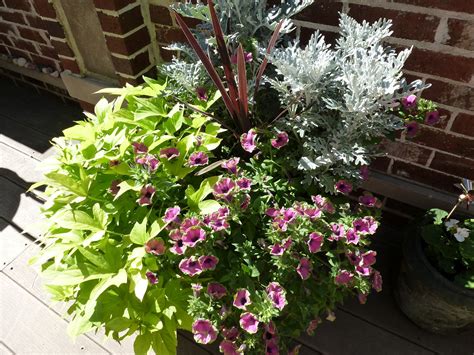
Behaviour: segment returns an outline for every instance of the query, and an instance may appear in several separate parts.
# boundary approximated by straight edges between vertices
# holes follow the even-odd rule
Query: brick
[[[158,43],[167,44],[169,44],[175,42],[187,43],[187,42],[186,38],[181,30],[182,29],[175,28],[171,28],[156,26],[156,36]]]
[[[112,55],[112,59],[116,72],[117,72],[129,75],[134,76],[142,71],[150,65],[149,50],[139,54],[132,59],[128,59],[118,58]]]
[[[474,180],[474,160],[469,159],[462,157],[458,157],[438,152],[436,152],[433,160],[430,165],[430,168],[440,171],[466,178]]]
[[[43,45],[39,45],[40,49],[42,55],[56,60],[59,60],[58,55],[54,47]]]
[[[406,63],[405,68],[406,69],[447,78],[457,81],[469,83],[473,77],[474,58],[463,57],[439,52],[436,52],[414,48]]]
[[[449,121],[452,113],[450,111],[440,108],[438,108],[438,112],[440,113],[440,121],[431,127],[439,128],[444,130],[446,128]]]
[[[4,54],[5,55],[10,56],[10,53],[7,46],[3,44],[0,44],[0,54]]]
[[[135,86],[136,86],[142,83],[142,79],[141,81],[140,78],[128,78],[124,77],[119,74],[118,76],[119,80],[119,84],[122,86],[126,86],[124,85],[129,84]]]
[[[35,29],[20,27],[18,29],[21,37],[40,43],[47,43],[45,39],[41,36],[41,32]]]
[[[432,79],[426,80],[433,85],[428,89],[423,91],[423,97],[442,104],[467,110],[474,111],[474,88],[468,86],[451,84]]]
[[[52,68],[56,70],[57,66],[57,60],[56,60],[49,58],[43,57],[38,55],[32,54],[31,56],[33,63],[37,64],[38,65],[47,66]]]
[[[444,43],[451,46],[462,48],[468,50],[474,51],[474,21],[467,21],[456,19],[448,19],[448,39]]]
[[[50,36],[58,38],[65,38],[65,34],[63,28],[57,21],[53,20],[44,20],[43,23],[44,27],[42,28],[47,31],[49,35]]]
[[[389,166],[391,161],[391,159],[385,156],[375,158],[370,165],[370,168],[374,170],[383,172],[387,172]]]
[[[102,27],[103,31],[113,33],[119,34],[123,34],[127,33],[136,28],[143,25],[144,21],[141,12],[141,7],[137,6],[132,9],[128,11],[117,16],[113,16],[98,12],[99,19]]]
[[[171,51],[164,48],[160,48],[160,55],[161,59],[165,62],[171,62],[173,58],[173,56],[177,56],[177,52],[175,51]]]
[[[416,137],[412,138],[413,142],[424,146],[434,148],[456,155],[469,157],[474,155],[474,139],[471,139],[453,135],[441,130],[421,126],[419,132]]]
[[[395,161],[392,167],[392,174],[396,176],[402,177],[406,179],[415,181],[441,190],[450,192],[454,193],[458,193],[460,191],[453,185],[459,182],[459,178],[455,177],[432,170],[416,166],[409,163],[404,162],[400,161]]]
[[[44,29],[44,24],[42,19],[38,16],[30,14],[25,14],[25,17],[29,26],[34,27],[32,28]]]
[[[56,12],[53,6],[47,1],[49,0],[33,0],[33,5],[37,13],[41,16],[47,18],[56,19]]]
[[[137,2],[134,0],[94,0],[94,4],[96,8],[100,9],[117,11],[123,8],[128,5]]]
[[[22,24],[25,25],[26,23],[25,18],[22,13],[18,12],[11,11],[7,11],[4,9],[0,9],[0,20],[2,20],[18,24]]]
[[[405,161],[422,165],[426,164],[430,156],[432,151],[428,149],[418,146],[414,144],[392,141],[385,139],[381,144],[381,149],[385,152],[390,156],[397,159]]]
[[[310,28],[302,27],[301,26],[300,33],[300,43],[302,46],[306,46],[309,41],[311,37],[316,31],[316,30]],[[337,32],[323,31],[319,31],[325,38],[326,43],[333,45],[335,45],[336,41],[336,40],[339,36],[339,33]]]
[[[51,43],[53,46],[57,54],[59,54],[68,57],[74,57],[74,53],[73,52],[67,43],[55,40],[52,40]]]
[[[339,22],[339,16],[338,12],[342,11],[342,3],[338,1],[331,2],[327,1],[317,1],[311,5],[306,8],[301,12],[293,17],[297,20],[308,21],[308,22],[319,23],[329,25],[337,26]]]
[[[151,21],[154,23],[168,26],[172,26],[174,24],[173,23],[170,12],[168,8],[164,6],[150,5],[150,13]]]
[[[17,34],[17,32],[16,27],[9,23],[4,22],[0,22],[0,33],[8,34],[10,33]]]
[[[73,73],[77,74],[81,74],[81,71],[75,59],[63,58],[61,58],[61,64],[64,69],[65,70],[69,70]]]
[[[22,57],[28,60],[31,60],[30,53],[26,51],[15,48],[10,47],[9,50],[10,53],[13,58],[17,58]]]
[[[36,54],[37,52],[36,48],[35,47],[32,42],[24,40],[20,38],[13,38],[11,39],[14,44],[14,47],[31,52]]]
[[[149,33],[147,27],[144,27],[139,30],[124,38],[121,38],[105,35],[106,42],[109,50],[113,53],[116,53],[126,55],[130,55],[136,52],[146,46],[150,44],[150,38]]]
[[[27,0],[4,0],[5,3],[7,8],[20,10],[27,11],[27,12],[31,11],[31,5],[29,1]]]
[[[5,35],[7,34],[0,33],[0,43],[2,43],[8,46],[14,46],[12,39],[11,40],[9,36]]]
[[[431,8],[441,9],[446,10],[460,12],[464,12],[474,14],[474,2],[471,0],[453,0],[449,1],[445,0],[392,0],[395,2],[413,5]]]
[[[82,101],[83,100],[78,100],[80,105],[83,110],[87,112],[92,113],[94,112],[95,105],[88,102]]]
[[[463,113],[459,113],[455,119],[451,128],[451,131],[469,136],[474,137],[474,115],[467,114]]]

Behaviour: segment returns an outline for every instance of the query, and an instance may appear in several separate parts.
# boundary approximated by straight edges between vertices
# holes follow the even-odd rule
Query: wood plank
[[[39,212],[40,210],[40,203],[24,193],[24,189],[5,178],[0,175],[0,194],[2,201],[0,204],[0,217],[4,217],[0,221],[0,231],[7,227],[5,220],[17,226],[23,230],[36,237],[39,237],[38,224],[41,220]]]
[[[2,270],[18,256],[33,242],[26,237],[21,234],[9,224],[3,231],[0,231],[0,271]]]
[[[15,353],[32,353],[49,354],[56,353],[60,354],[73,353],[84,353],[105,354],[109,353],[103,348],[83,335],[79,337],[73,343],[66,334],[66,322],[33,296],[1,272],[0,275],[0,312],[2,316],[2,322],[0,322],[0,337],[5,344]]]
[[[43,179],[43,174],[41,174],[38,168],[39,161],[36,159],[9,146],[2,142],[0,142],[0,175],[5,177],[28,189],[30,185]]]
[[[9,348],[7,346],[4,342],[0,341],[0,354],[5,355],[9,354],[14,355],[13,351]]]

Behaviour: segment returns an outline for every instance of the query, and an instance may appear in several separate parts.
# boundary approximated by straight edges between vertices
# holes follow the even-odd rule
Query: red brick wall
[[[47,0],[4,0],[0,2],[0,52],[12,59],[23,58],[27,60],[31,69],[37,68],[39,70],[45,67],[57,72],[68,69],[75,73],[79,73],[79,69],[76,62],[74,55],[67,42],[62,26],[58,23],[55,10]]]

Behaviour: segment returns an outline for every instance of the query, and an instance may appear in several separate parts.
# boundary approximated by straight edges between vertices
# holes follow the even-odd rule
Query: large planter
[[[403,257],[397,283],[394,291],[396,300],[402,311],[415,323],[422,328],[435,333],[446,334],[459,333],[474,328],[474,291],[457,285],[450,281],[436,270],[427,259],[423,251],[422,239],[419,234],[408,234],[403,244]]]

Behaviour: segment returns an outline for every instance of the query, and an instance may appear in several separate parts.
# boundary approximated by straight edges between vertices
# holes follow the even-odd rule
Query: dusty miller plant
[[[279,92],[282,103],[288,110],[288,114],[277,122],[282,128],[292,130],[301,140],[301,155],[295,165],[304,172],[308,183],[317,181],[331,192],[334,185],[334,176],[352,179],[358,178],[360,166],[369,164],[378,140],[403,127],[403,122],[391,112],[395,102],[404,97],[423,88],[422,81],[416,81],[408,85],[401,79],[403,66],[411,51],[407,49],[398,53],[394,50],[383,46],[383,40],[392,34],[390,20],[380,20],[372,24],[364,22],[360,24],[343,13],[340,20],[340,36],[334,48],[326,43],[323,36],[316,31],[305,48],[301,48],[297,41],[287,47],[274,50],[270,57],[270,63],[275,66],[278,76],[266,80]]]

